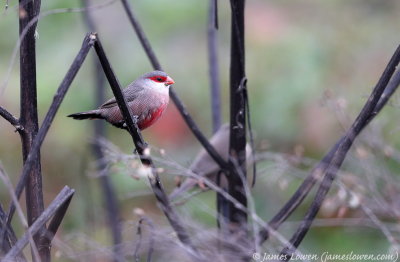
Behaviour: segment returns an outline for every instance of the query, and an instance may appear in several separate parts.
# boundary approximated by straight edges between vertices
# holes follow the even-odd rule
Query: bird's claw
[[[197,181],[197,183],[200,189],[204,191],[205,189],[206,191],[207,187],[204,182],[204,180],[200,179]]]
[[[133,114],[132,119],[135,125],[136,124],[137,126],[138,122],[138,118],[140,118],[136,115],[134,115]]]
[[[133,115],[132,118],[132,122],[133,120],[134,125],[138,125],[138,117],[137,115]],[[122,127],[126,129],[127,129],[128,126],[127,125],[125,121],[122,121]]]
[[[182,183],[182,178],[179,176],[175,176],[175,179],[174,177],[176,187],[180,187]]]

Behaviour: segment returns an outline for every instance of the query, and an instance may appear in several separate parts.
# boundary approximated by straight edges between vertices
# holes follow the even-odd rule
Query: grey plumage
[[[169,85],[174,81],[165,72],[159,71],[154,71],[143,75],[123,89],[122,91],[128,104],[133,114],[138,117],[138,125],[141,130],[149,126],[160,117],[167,106],[169,101]],[[111,98],[100,106],[98,109],[72,114],[67,116],[78,120],[89,119],[104,119],[115,126],[120,128],[124,128],[124,122],[123,117],[119,109],[115,98]],[[153,79],[155,77],[163,77],[166,79],[158,82]]]
[[[203,147],[199,152],[190,166],[189,169],[194,173],[201,177],[205,177],[215,183],[218,173],[220,170],[219,166],[211,157]],[[224,160],[228,160],[229,154],[229,139],[230,131],[229,124],[223,124],[211,138],[210,143],[220,155]],[[199,180],[192,178],[187,178],[181,185],[180,187],[175,188],[169,196],[172,199],[174,199],[191,189],[198,185]],[[251,153],[251,148],[247,143],[246,148],[246,156],[249,160]]]

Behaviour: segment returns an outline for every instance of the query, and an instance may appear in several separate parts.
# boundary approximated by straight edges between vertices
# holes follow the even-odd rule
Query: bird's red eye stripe
[[[152,76],[154,77],[150,77],[150,79],[156,82],[160,82],[161,83],[166,81],[167,79],[167,77],[163,76]]]

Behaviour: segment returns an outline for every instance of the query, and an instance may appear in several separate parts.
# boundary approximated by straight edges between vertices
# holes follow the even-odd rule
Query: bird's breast
[[[153,124],[160,118],[167,107],[168,103],[163,103],[159,106],[153,109],[149,110],[149,112],[140,119],[139,118],[138,127],[142,130],[152,125]]]

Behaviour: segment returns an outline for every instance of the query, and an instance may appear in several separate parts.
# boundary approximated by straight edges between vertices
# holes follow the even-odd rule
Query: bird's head
[[[163,93],[168,92],[170,85],[174,84],[175,83],[173,79],[166,74],[165,72],[156,70],[158,71],[153,71],[149,73],[144,74],[140,79],[145,82],[145,85],[159,92]]]

